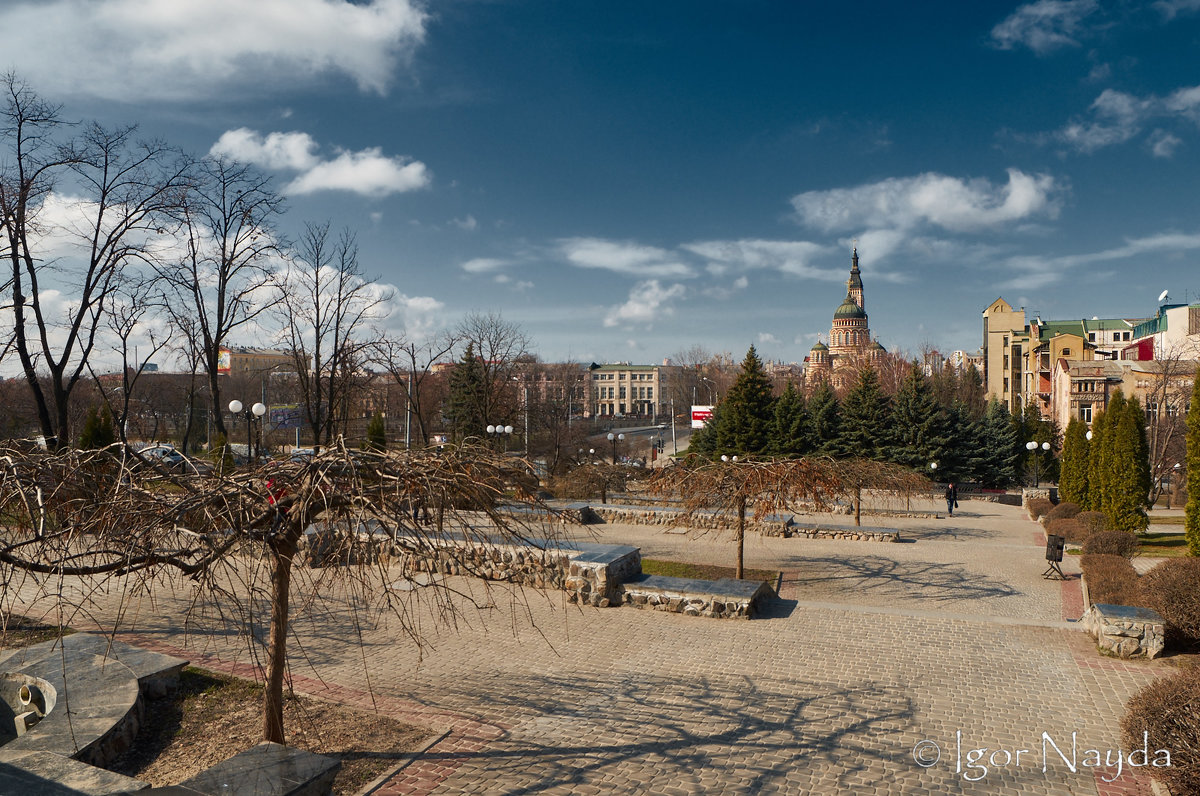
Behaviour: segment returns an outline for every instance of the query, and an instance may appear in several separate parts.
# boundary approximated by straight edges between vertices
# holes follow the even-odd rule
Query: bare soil
[[[262,686],[191,667],[183,672],[178,693],[168,698],[146,701],[145,719],[132,749],[108,767],[112,770],[160,786],[176,784],[217,763],[256,745],[262,738]],[[343,765],[334,783],[334,794],[351,796],[415,751],[431,733],[427,729],[407,725],[377,714],[360,712],[317,700],[293,696],[285,700],[284,721],[288,745],[340,759]]]

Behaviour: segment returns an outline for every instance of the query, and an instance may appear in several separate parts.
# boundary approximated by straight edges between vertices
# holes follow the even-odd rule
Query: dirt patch
[[[262,686],[189,667],[183,672],[178,692],[172,697],[147,701],[144,722],[132,749],[108,767],[112,770],[159,786],[174,785],[217,763],[256,745],[262,737]],[[342,767],[334,783],[333,794],[354,794],[387,770],[394,767],[431,735],[428,729],[407,725],[377,714],[360,712],[305,697],[290,697],[285,700],[284,721],[289,745],[342,760]]]
[[[50,641],[76,632],[72,629],[48,624],[23,616],[13,614],[6,617],[0,632],[0,649],[8,649],[23,648],[46,641]]]

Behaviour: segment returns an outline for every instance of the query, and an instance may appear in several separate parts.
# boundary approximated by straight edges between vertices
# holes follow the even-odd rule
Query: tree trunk
[[[737,550],[737,556],[735,576],[739,580],[744,578],[744,540],[746,505],[746,500],[744,497],[739,499],[738,506],[738,521],[736,534]]]
[[[283,717],[283,689],[286,666],[286,641],[288,628],[291,568],[297,550],[301,523],[290,522],[286,534],[271,540],[269,549],[272,561],[272,596],[268,654],[268,668],[263,700],[263,740],[281,744],[285,743]]]
[[[854,515],[856,527],[861,525],[860,519],[861,514],[862,491],[861,487],[856,487],[855,492],[854,509],[855,513]]]

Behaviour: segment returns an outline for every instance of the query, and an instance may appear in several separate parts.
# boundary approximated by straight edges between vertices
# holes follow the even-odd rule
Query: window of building
[[[646,391],[646,396],[647,400],[653,400],[653,387],[648,387]]]
[[[1089,342],[1096,342],[1096,333],[1094,332],[1089,332],[1088,337]]]
[[[623,385],[619,389],[619,398],[623,400],[626,396],[626,389]]]
[[[1092,405],[1090,404],[1080,405],[1079,412],[1079,419],[1087,423],[1091,423],[1092,419]]]
[[[1123,341],[1130,341],[1131,339],[1131,332],[1127,331],[1123,333]]]
[[[1071,355],[1071,350],[1068,348],[1063,348],[1061,353],[1063,357],[1067,357]]]

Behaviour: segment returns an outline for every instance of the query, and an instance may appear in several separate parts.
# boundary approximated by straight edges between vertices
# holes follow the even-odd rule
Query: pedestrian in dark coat
[[[953,516],[954,509],[958,507],[957,492],[956,483],[950,482],[947,487],[944,494],[947,504],[947,511],[949,516]]]

